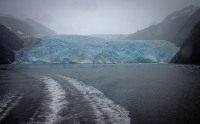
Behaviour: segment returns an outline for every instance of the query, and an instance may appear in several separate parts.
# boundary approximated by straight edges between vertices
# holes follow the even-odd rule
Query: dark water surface
[[[114,123],[118,124],[122,123],[143,124],[196,124],[200,123],[200,66],[186,65],[151,64],[127,64],[105,65],[80,65],[0,65],[0,122],[8,124],[11,123],[56,123],[76,124],[99,123],[105,124]]]

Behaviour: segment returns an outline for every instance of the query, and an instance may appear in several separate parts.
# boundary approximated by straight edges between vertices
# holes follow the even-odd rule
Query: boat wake
[[[90,123],[95,124],[130,124],[129,112],[123,107],[114,103],[113,101],[109,99],[99,90],[91,86],[84,84],[83,82],[73,78],[61,75],[52,75],[35,75],[36,79],[44,86],[41,93],[42,96],[40,101],[38,101],[37,106],[32,110],[35,111],[26,118],[22,118],[20,121],[21,123],[34,124],[36,123],[41,124],[55,124],[60,123],[86,124]],[[0,107],[0,121],[3,121],[4,119],[14,107],[18,109],[18,112],[22,112],[17,107],[21,108],[26,100],[25,98],[19,102],[22,96],[17,93],[9,93],[4,96],[1,96]],[[32,107],[31,103],[29,107]],[[19,106],[15,106],[18,104],[19,103]],[[27,98],[30,99],[32,98]],[[28,111],[23,111],[26,112]]]
[[[94,113],[97,118],[97,123],[102,124],[106,123],[117,124],[129,124],[130,122],[130,118],[128,117],[129,113],[126,109],[116,104],[105,96],[102,92],[95,88],[91,86],[89,86],[80,81],[77,80],[70,77],[66,77],[61,75],[57,75],[62,78],[63,78],[69,83],[72,85],[79,91],[83,94],[84,98],[90,102],[90,104],[94,110],[95,113]]]
[[[64,90],[63,90],[61,85],[56,81],[50,77],[45,76],[41,76],[37,78],[40,79],[44,84],[45,82],[45,90],[47,95],[45,100],[45,103],[42,103],[44,108],[46,104],[48,106],[48,110],[44,111],[46,112],[41,112],[43,108],[41,107],[38,108],[35,112],[35,113],[28,123],[38,123],[53,124],[59,121],[61,117],[60,115],[59,117],[59,113],[62,109],[62,107],[67,105],[67,101],[65,99],[66,94]]]
[[[73,78],[61,75],[47,76],[40,76],[36,77],[41,80],[45,85],[46,97],[47,99],[42,103],[44,108],[44,104],[48,106],[49,110],[41,112],[42,106],[38,109],[28,123],[43,123],[47,124],[62,123],[70,123],[79,124],[86,123],[109,124],[130,124],[130,118],[128,117],[129,113],[126,109],[116,104],[105,96],[102,92],[95,88],[91,86],[89,86],[78,80]],[[40,116],[44,119],[39,119]]]
[[[22,97],[22,96],[16,93],[11,93],[11,92],[1,97],[0,104],[0,121],[2,121],[9,113],[19,102]]]

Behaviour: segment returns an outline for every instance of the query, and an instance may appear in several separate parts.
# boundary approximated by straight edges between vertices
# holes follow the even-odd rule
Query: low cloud
[[[161,21],[170,13],[190,5],[195,5],[200,6],[200,0],[138,0],[0,0],[0,13],[10,14],[23,19],[28,18],[32,18],[41,23],[46,25],[54,30],[58,33],[65,34],[117,34],[121,33],[124,34],[129,33],[133,33],[138,30],[146,27],[152,24],[158,23]]]

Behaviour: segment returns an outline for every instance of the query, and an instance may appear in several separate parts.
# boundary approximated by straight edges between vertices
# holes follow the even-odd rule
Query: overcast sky
[[[161,21],[169,14],[174,11],[179,10],[187,6],[192,5],[200,6],[200,0],[0,0],[0,13],[5,13],[13,15],[20,18],[32,18],[37,21],[49,27],[55,31],[60,34],[120,34],[133,33],[138,30],[146,27],[150,25],[159,23]]]

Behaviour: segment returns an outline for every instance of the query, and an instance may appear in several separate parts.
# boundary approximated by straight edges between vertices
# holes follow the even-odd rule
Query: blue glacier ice
[[[50,36],[41,38],[42,42],[38,46],[28,50],[27,49],[23,49],[16,54],[16,59],[15,64],[34,64],[57,63],[94,63],[98,64],[103,63],[132,63],[168,63],[170,60],[176,53],[180,49],[172,43],[167,41],[156,41],[128,40],[107,40],[88,36],[72,35],[58,35],[54,36]]]

